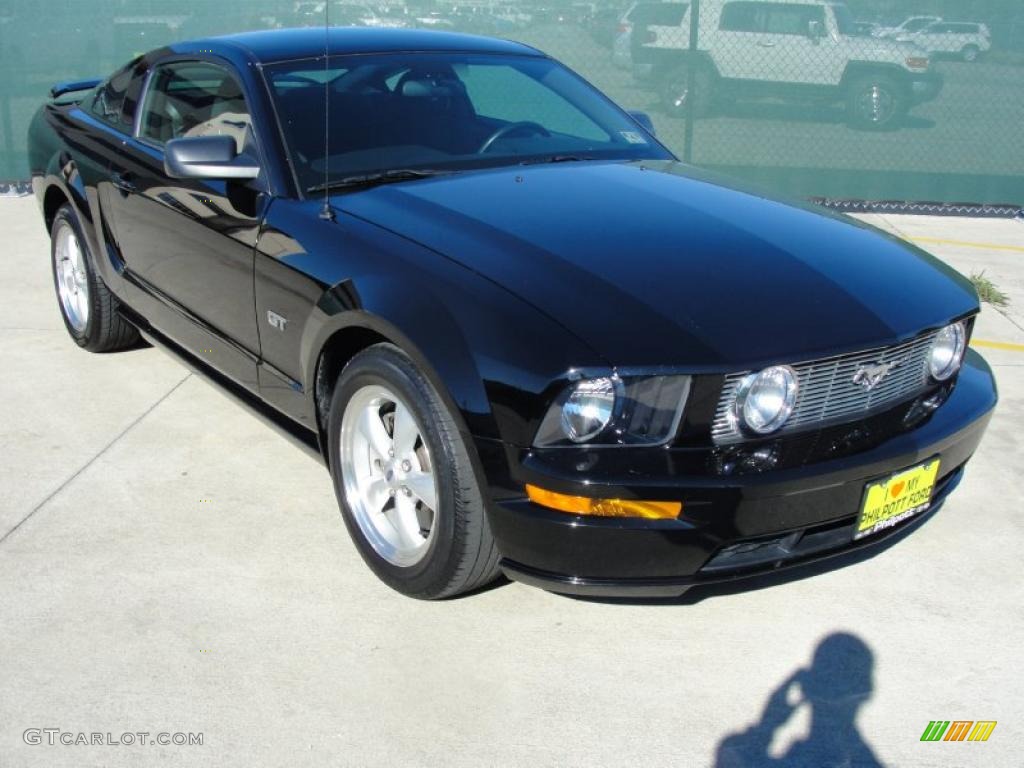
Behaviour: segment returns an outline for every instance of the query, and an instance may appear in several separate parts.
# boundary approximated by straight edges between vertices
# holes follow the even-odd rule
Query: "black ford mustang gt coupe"
[[[320,457],[330,469],[345,522],[367,563],[385,583],[410,596],[438,599],[482,586],[499,574],[556,591],[581,594],[674,595],[693,585],[761,573],[873,545],[927,517],[957,485],[997,403],[992,371],[968,345],[979,302],[969,282],[928,255],[875,230],[806,206],[782,203],[683,165],[657,141],[645,116],[624,112],[564,66],[525,44],[436,32],[334,29],[258,32],[177,44],[137,58],[107,79],[58,85],[31,124],[29,139],[34,190],[51,234],[55,290],[69,334],[85,350],[108,352],[148,339],[203,373]]]

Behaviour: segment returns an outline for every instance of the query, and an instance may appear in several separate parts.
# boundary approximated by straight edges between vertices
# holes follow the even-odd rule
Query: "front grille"
[[[927,369],[927,357],[935,333],[931,333],[898,345],[792,365],[798,376],[797,402],[792,414],[783,427],[772,436],[858,419],[919,395],[928,388],[930,381]],[[742,441],[746,437],[729,416],[737,386],[749,372],[726,375],[713,423],[712,436],[717,444]],[[855,375],[862,366],[871,366],[898,361],[899,365],[892,369],[882,381],[869,391],[864,385],[854,382]]]

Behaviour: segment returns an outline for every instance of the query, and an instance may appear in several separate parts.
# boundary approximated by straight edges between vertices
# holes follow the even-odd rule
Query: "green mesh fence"
[[[660,138],[684,160],[746,178],[787,194],[804,197],[1024,205],[1024,4],[1019,0],[699,0],[675,3],[467,1],[331,2],[331,18],[334,25],[423,27],[495,35],[533,44],[572,67],[626,108],[649,113]],[[28,174],[25,139],[29,119],[55,81],[108,74],[135,54],[175,40],[249,29],[322,25],[324,1],[313,0],[0,0],[0,180],[23,180]]]

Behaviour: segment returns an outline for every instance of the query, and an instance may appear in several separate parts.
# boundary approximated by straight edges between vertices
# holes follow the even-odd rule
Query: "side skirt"
[[[321,464],[327,465],[320,449],[318,435],[313,431],[303,427],[274,408],[176,343],[151,326],[143,319],[123,306],[118,310],[125,320],[137,328],[142,336],[155,347],[160,349],[196,374],[214,385],[255,416],[281,434]]]

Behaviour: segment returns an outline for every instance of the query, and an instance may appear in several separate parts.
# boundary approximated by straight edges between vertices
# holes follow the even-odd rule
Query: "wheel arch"
[[[34,178],[33,185],[35,193],[39,197],[41,189],[40,204],[46,228],[50,231],[56,214],[62,205],[67,204],[73,208],[82,226],[88,229],[87,236],[92,236],[92,214],[88,199],[85,183],[74,159],[68,150],[63,149],[53,154],[44,174],[37,182]]]
[[[478,459],[471,447],[473,435],[496,436],[497,430],[481,376],[464,339],[459,335],[446,334],[443,341],[430,341],[427,334],[419,334],[415,340],[400,329],[398,325],[380,314],[362,308],[340,312],[318,330],[306,366],[306,381],[313,382],[309,390],[321,452],[327,461],[327,417],[334,388],[343,369],[357,354],[377,344],[385,343],[394,345],[407,355],[430,382],[450,412],[459,430],[465,437],[473,463],[479,469]],[[430,325],[436,330],[438,318],[435,314]]]
[[[693,65],[707,72],[716,83],[722,78],[714,59],[707,50],[692,51],[688,49],[676,49],[655,64],[655,69],[651,76],[655,79],[661,79],[667,77],[682,65]]]
[[[59,210],[62,206],[72,204],[68,195],[58,183],[52,182],[46,187],[42,200],[42,211],[45,224],[48,231],[52,229],[53,223]]]
[[[840,87],[845,89],[856,79],[864,76],[883,75],[891,78],[896,81],[906,92],[911,75],[897,64],[859,61],[851,61],[847,65],[840,82]]]

